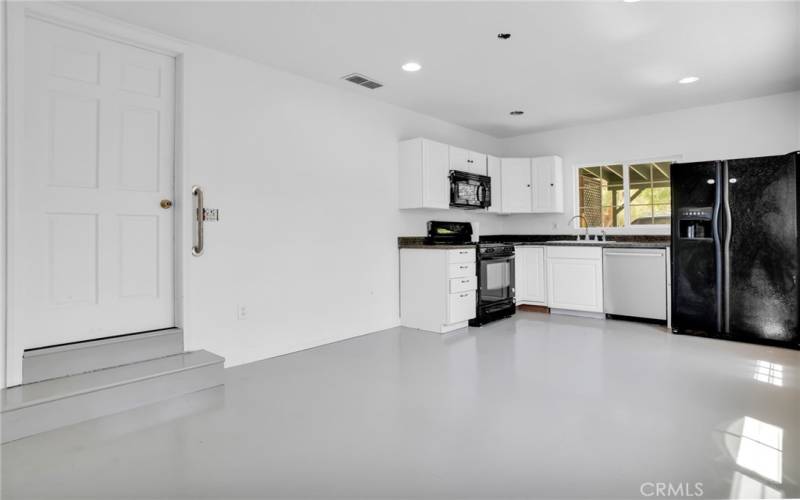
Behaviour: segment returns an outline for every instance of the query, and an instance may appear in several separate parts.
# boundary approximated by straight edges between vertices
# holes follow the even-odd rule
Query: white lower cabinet
[[[552,309],[557,309],[597,313],[603,313],[603,278],[602,249],[598,247],[594,248],[585,248],[549,246],[546,250],[547,305]]]
[[[547,305],[545,258],[545,246],[517,245],[515,249],[515,286],[516,304],[521,305]]]
[[[449,249],[445,247],[437,248],[401,248],[400,253],[400,289],[401,301],[400,306],[401,324],[408,327],[442,333],[465,327],[476,314],[476,292],[477,284],[475,254],[475,248]]]
[[[448,324],[454,324],[472,319],[476,316],[476,293],[474,289],[468,291],[458,292],[449,294],[448,299],[448,310],[447,312]]]

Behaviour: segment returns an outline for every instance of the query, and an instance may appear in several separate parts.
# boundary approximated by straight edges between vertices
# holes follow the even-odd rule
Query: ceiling
[[[637,3],[611,2],[199,2],[76,2],[81,6],[161,32],[244,57],[499,137],[505,137],[577,124],[685,108],[800,89],[800,2],[658,2],[645,0]],[[360,72],[386,85],[373,91],[340,79],[351,72]],[[405,73],[399,66],[412,59],[424,66],[418,73]],[[682,86],[675,82],[686,75],[700,76],[700,82]],[[513,34],[509,40],[498,40],[500,31]],[[509,116],[510,110],[525,110],[523,116]]]

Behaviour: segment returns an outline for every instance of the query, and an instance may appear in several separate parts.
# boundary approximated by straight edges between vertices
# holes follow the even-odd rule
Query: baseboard
[[[518,311],[532,312],[543,313],[550,314],[550,308],[546,306],[538,305],[521,304],[517,306]]]
[[[556,315],[563,315],[570,316],[583,317],[595,319],[605,319],[605,314],[603,313],[592,312],[572,310],[560,309],[554,309],[550,308],[550,313]]]

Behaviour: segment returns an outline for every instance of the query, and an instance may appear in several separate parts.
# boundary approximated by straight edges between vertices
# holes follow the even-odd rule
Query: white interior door
[[[10,243],[13,253],[12,303],[12,329],[18,346],[30,348],[174,326],[173,269],[173,209],[160,207],[161,200],[173,200],[174,58],[29,18],[25,27],[25,130],[24,161],[15,167],[11,184]]]

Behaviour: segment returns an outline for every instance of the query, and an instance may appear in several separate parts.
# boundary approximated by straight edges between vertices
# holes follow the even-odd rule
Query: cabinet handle
[[[465,266],[459,266],[459,269],[466,269],[469,267]]]
[[[459,295],[461,298],[469,296],[469,294],[461,294]]]
[[[469,280],[462,280],[461,283],[468,283],[471,281]]]
[[[526,187],[531,187],[531,185],[529,184],[527,184]]]

